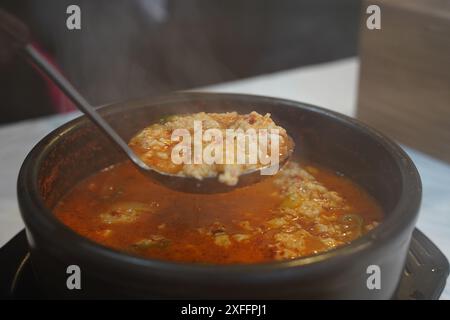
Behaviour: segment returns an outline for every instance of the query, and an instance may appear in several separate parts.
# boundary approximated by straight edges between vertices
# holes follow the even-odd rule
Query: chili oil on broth
[[[55,215],[65,224],[79,234],[102,245],[146,258],[183,262],[222,264],[245,263],[256,263],[292,259],[322,252],[350,242],[372,229],[382,220],[383,215],[381,209],[371,196],[348,179],[322,167],[305,164],[301,166],[293,160],[278,174],[254,185],[220,194],[193,194],[177,192],[156,184],[142,174],[128,161],[107,168],[79,183],[54,208]]]

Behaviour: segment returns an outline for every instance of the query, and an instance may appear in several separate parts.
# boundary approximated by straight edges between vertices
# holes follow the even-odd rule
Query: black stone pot
[[[158,99],[111,105],[102,108],[101,112],[127,140],[141,128],[167,115],[178,113],[203,111],[212,112],[236,111],[246,113],[255,110],[261,113],[270,112],[277,123],[287,129],[296,142],[296,152],[301,156],[344,174],[366,189],[380,203],[386,214],[385,220],[375,229],[348,245],[317,255],[289,261],[263,264],[222,266],[214,265],[184,264],[139,258],[104,247],[79,236],[57,220],[50,211],[62,196],[79,181],[105,167],[124,159],[123,155],[113,147],[107,138],[83,116],[58,128],[38,143],[25,159],[18,178],[18,198],[31,252],[32,266],[42,291],[49,297],[88,298],[239,298],[386,299],[391,298],[399,281],[421,200],[421,181],[415,166],[399,146],[379,133],[355,120],[336,113],[302,103],[272,98],[245,95],[198,93],[181,93]],[[69,290],[65,284],[68,276],[66,272],[68,265],[78,265],[81,269],[81,290]],[[372,264],[378,266],[381,273],[381,289],[369,289],[367,284]]]

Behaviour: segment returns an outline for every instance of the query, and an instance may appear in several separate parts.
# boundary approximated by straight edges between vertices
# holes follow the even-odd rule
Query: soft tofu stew
[[[76,185],[54,208],[55,215],[65,224],[79,234],[102,245],[140,257],[173,261],[217,264],[256,263],[293,259],[319,253],[347,244],[377,226],[383,218],[382,211],[373,198],[361,188],[345,177],[313,163],[290,161],[281,171],[257,184],[220,194],[193,194],[177,192],[156,184],[140,172],[129,162],[120,163],[104,169]]]

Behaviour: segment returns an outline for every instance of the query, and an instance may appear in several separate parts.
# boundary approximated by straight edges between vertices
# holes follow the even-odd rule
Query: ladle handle
[[[143,169],[150,169],[131,149],[128,145],[117,133],[85,99],[57,69],[57,68],[50,63],[47,58],[40,53],[30,42],[30,33],[28,27],[19,19],[4,10],[0,9],[0,63],[9,59],[17,52],[21,53],[53,81],[77,107],[81,111],[109,137],[111,141],[117,145],[134,163]]]
[[[144,169],[148,170],[148,166],[135,154],[124,140],[117,133],[103,118],[62,74],[31,44],[27,44],[24,48],[24,52],[27,58],[32,62],[54,82],[77,107],[81,111],[103,131],[134,163]]]

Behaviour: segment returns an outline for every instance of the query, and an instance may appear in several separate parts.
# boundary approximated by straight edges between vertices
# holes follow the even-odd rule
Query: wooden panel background
[[[450,162],[450,0],[376,0],[374,1],[365,1],[361,23],[360,46],[361,67],[357,117],[387,134],[393,139],[444,160]],[[371,4],[378,4],[381,9],[381,30],[368,30],[365,25],[366,19],[365,8]]]

